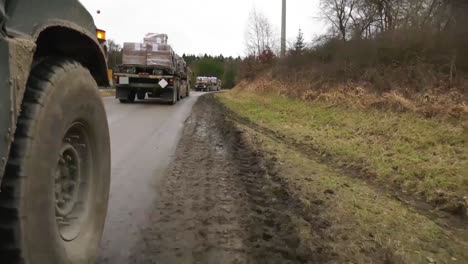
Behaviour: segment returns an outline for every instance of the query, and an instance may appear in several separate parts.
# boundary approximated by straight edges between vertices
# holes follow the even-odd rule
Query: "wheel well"
[[[106,60],[100,46],[96,42],[86,35],[77,31],[65,27],[55,26],[42,31],[36,41],[37,48],[34,57],[34,61],[47,56],[56,56],[70,58],[79,62],[88,69],[100,87],[101,86],[108,86],[109,82],[107,72]]]

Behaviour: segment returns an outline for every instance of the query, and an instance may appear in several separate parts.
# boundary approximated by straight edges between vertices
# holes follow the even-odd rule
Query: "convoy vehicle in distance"
[[[0,4],[0,207],[0,262],[5,264],[34,263],[71,264],[95,262],[106,216],[110,182],[110,143],[107,119],[98,87],[109,87],[106,63],[105,32],[96,28],[92,17],[78,0],[43,1],[25,0],[2,0]]]
[[[196,82],[195,89],[197,91],[209,91],[209,78],[207,77],[200,76],[196,78]]]
[[[220,80],[216,77],[208,77],[200,76],[196,78],[196,82],[195,89],[197,91],[203,91],[207,92],[214,91],[220,91],[221,89],[221,80]]]
[[[188,68],[184,60],[174,52],[172,48],[168,43],[168,36],[165,34],[148,33],[145,37],[143,43],[124,43],[123,50],[122,65],[118,66],[114,75],[114,82],[116,89],[116,97],[122,103],[133,103],[136,98],[143,101],[146,97],[153,98],[161,98],[173,104],[185,97],[189,96],[190,88],[188,85]]]
[[[213,77],[212,82],[213,82],[214,90],[215,91],[220,91],[222,86],[222,84],[221,80],[215,77]]]

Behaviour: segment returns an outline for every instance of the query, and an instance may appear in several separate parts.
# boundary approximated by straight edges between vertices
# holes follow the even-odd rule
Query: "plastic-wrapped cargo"
[[[186,63],[183,58],[178,55],[176,55],[177,65],[177,70],[180,76],[184,78],[188,77],[187,76],[187,70]]]
[[[218,80],[217,77],[209,77],[209,83],[212,84],[217,84]]]
[[[146,45],[145,45],[141,43],[124,43],[123,48],[123,50],[122,63],[128,65],[142,65],[146,64]]]
[[[154,67],[166,70],[171,74],[176,73],[179,75],[184,75],[184,62],[182,58],[178,59],[171,46],[167,44],[168,36],[164,34],[149,33],[145,35],[144,43],[124,43],[122,63],[125,65],[141,65]]]
[[[209,78],[208,77],[200,76],[201,77],[197,77],[197,83],[207,84],[209,82]]]
[[[164,34],[152,33],[147,33],[144,38],[144,43],[147,44],[162,44],[167,45],[168,43],[168,35]]]
[[[164,44],[152,44],[145,47],[147,47],[146,51],[147,51],[146,65],[151,66],[157,66],[170,69],[175,71],[174,57],[174,53],[170,45]]]

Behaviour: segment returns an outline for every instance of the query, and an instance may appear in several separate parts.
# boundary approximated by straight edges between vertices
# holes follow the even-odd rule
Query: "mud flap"
[[[161,99],[163,99],[165,101],[171,101],[173,100],[173,96],[174,90],[173,88],[165,88],[161,94]]]
[[[127,99],[130,92],[131,92],[131,88],[127,87],[116,87],[116,99]]]

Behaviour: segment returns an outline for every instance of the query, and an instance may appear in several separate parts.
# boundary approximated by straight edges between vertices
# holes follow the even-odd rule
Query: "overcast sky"
[[[119,43],[128,42],[141,42],[144,35],[149,32],[158,33],[165,33],[169,35],[169,42],[178,54],[204,54],[232,56],[245,56],[245,35],[249,14],[254,8],[268,17],[279,34],[281,26],[281,0],[131,0],[80,0],[94,17],[97,27],[107,30],[107,38],[114,39]],[[323,23],[316,17],[320,17],[318,5],[320,0],[288,0],[288,6],[287,13],[288,17],[287,34],[288,42],[293,42],[300,27],[303,31],[305,40],[310,43],[313,38],[325,31]],[[98,16],[97,10],[102,11]]]

